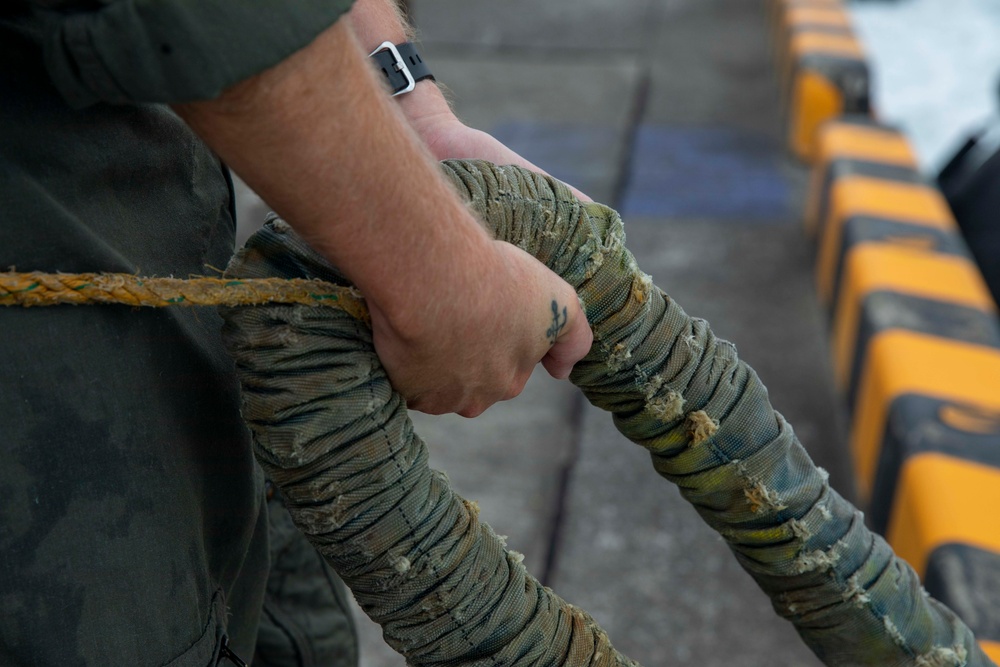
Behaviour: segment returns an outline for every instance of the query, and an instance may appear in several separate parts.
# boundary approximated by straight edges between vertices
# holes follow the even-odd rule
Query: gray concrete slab
[[[774,138],[782,137],[777,81],[771,57],[771,41],[767,34],[763,0],[674,0],[658,3],[648,58],[651,89],[644,122],[704,125],[723,125],[762,132]]]
[[[628,145],[629,122],[634,109],[631,103],[640,82],[640,68],[634,57],[622,56],[600,59],[547,59],[534,54],[505,53],[484,55],[430,45],[427,52],[437,77],[449,88],[456,114],[470,126],[494,133],[527,158],[558,176],[558,168],[568,163],[575,166],[570,173],[575,185],[596,199],[606,201],[614,195]],[[532,140],[531,126],[542,132],[554,127],[567,137],[564,145],[550,143],[547,147]],[[591,141],[572,141],[573,134]],[[521,142],[518,136],[529,130]]]
[[[632,50],[642,47],[649,21],[659,0],[575,0],[571,2],[541,2],[535,0],[413,0],[411,12],[423,42],[458,45],[477,50],[512,49],[585,51]]]
[[[426,46],[426,53],[439,81],[449,89],[455,111],[467,124],[485,130],[500,123],[515,120],[621,126],[628,120],[630,109],[628,102],[637,84],[640,69],[635,56],[617,55],[605,58],[589,56],[574,58],[562,56],[550,58],[538,54],[521,52],[503,53],[481,53],[431,44]]]

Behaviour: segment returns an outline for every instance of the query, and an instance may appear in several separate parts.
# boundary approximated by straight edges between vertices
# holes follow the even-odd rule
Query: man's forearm
[[[414,36],[413,31],[395,0],[356,0],[347,17],[362,48],[370,52],[379,44],[385,41],[396,43],[413,40]]]
[[[567,378],[574,363],[590,350],[592,336],[573,288],[536,260],[510,244],[494,241],[459,199],[428,151],[416,134],[377,76],[347,21],[341,21],[304,48],[272,68],[227,90],[215,100],[179,105],[176,110],[202,138],[317,250],[330,258],[362,291],[368,300],[375,348],[394,386],[415,409],[475,416],[494,402],[517,395],[540,359],[555,377]],[[553,307],[564,311],[564,323],[556,338],[551,337]],[[487,157],[477,151],[469,157]]]
[[[475,263],[480,250],[490,239],[456,197],[377,79],[346,22],[342,21],[322,34],[315,42],[273,68],[230,89],[219,99],[178,106],[177,111],[236,172],[318,249],[336,263],[368,296],[389,308],[408,302],[417,282],[436,286],[448,284],[445,276],[435,276],[437,256]]]

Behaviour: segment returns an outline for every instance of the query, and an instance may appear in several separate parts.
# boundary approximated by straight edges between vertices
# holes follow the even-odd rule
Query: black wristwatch
[[[417,51],[415,45],[409,42],[398,45],[385,41],[369,56],[378,64],[390,85],[393,97],[413,90],[417,82],[426,79],[435,79]]]

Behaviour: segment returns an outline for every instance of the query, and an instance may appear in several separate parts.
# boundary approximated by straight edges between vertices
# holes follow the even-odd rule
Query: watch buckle
[[[393,42],[389,41],[385,41],[376,48],[368,57],[387,50],[392,55],[393,61],[390,66],[395,73],[402,75],[406,83],[401,89],[394,86],[392,94],[393,97],[410,92],[415,88],[416,82],[413,75],[404,59]],[[393,72],[389,72],[389,77],[391,82]]]

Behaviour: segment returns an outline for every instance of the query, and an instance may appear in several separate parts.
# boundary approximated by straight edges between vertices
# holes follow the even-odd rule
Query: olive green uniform
[[[122,307],[0,310],[0,665],[216,665],[224,643],[246,660],[258,653],[257,664],[353,663],[353,630],[327,572],[280,512],[272,512],[273,554],[268,553],[268,514],[263,481],[242,422],[233,366],[219,341],[219,316],[211,309],[132,310]],[[224,267],[233,251],[234,221],[232,185],[224,165],[164,104],[215,97],[226,87],[276,63],[307,44],[348,9],[352,0],[102,0],[66,1],[6,2],[0,17],[0,270],[127,273],[185,276]],[[327,605],[326,617],[295,613]],[[295,581],[299,571],[312,582]]]

